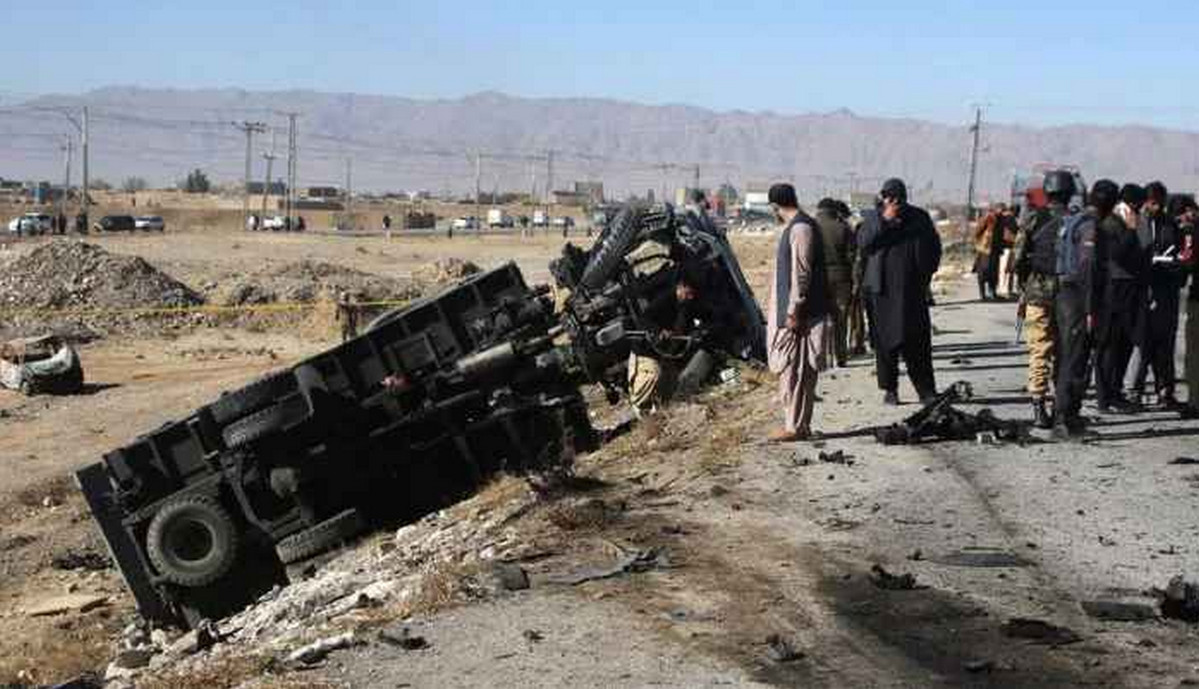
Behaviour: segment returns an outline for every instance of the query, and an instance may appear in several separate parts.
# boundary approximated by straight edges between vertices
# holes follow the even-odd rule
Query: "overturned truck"
[[[192,625],[236,612],[322,555],[372,527],[405,523],[466,497],[495,473],[568,469],[575,452],[591,450],[599,441],[579,386],[601,384],[612,400],[619,399],[631,338],[650,329],[645,310],[683,268],[702,269],[712,295],[738,312],[724,332],[691,334],[670,345],[672,354],[704,353],[706,360],[762,358],[763,318],[724,236],[701,219],[661,207],[626,207],[587,251],[568,244],[551,267],[560,294],[569,294],[556,307],[551,287],[530,287],[513,263],[473,276],[439,294],[382,315],[361,336],[221,396],[185,417],[165,424],[76,472],[77,482],[143,617],[160,622]]]

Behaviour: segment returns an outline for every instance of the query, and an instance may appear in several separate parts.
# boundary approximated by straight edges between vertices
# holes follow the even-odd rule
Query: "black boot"
[[[1050,429],[1053,425],[1053,418],[1048,412],[1044,399],[1034,399],[1032,403],[1033,421],[1034,426],[1041,429]]]

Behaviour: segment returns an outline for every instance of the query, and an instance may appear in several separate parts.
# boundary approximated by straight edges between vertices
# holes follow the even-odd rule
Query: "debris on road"
[[[360,643],[353,632],[348,632],[334,636],[324,638],[295,650],[286,657],[288,663],[300,663],[310,665],[321,661],[333,651],[345,649]]]
[[[1115,601],[1093,600],[1083,600],[1081,605],[1085,613],[1093,618],[1106,621],[1139,622],[1152,620],[1157,618],[1157,612],[1154,607],[1143,603],[1135,603]]]
[[[1002,629],[1003,633],[1010,638],[1022,639],[1041,644],[1047,644],[1053,646],[1067,645],[1081,641],[1082,637],[1068,628],[1055,625],[1042,620],[1029,618],[1013,618],[1004,623]]]
[[[959,381],[927,403],[922,409],[904,419],[901,423],[875,429],[875,437],[878,442],[887,445],[915,443],[926,440],[963,440],[976,439],[984,432],[997,441],[1019,441],[1025,433],[1019,422],[998,419],[988,408],[972,414],[958,410],[952,406],[956,402],[968,401],[974,394],[969,383]]]
[[[910,573],[906,573],[899,575],[891,573],[879,564],[874,564],[871,569],[871,581],[878,588],[884,590],[896,591],[907,590],[916,590],[922,588],[927,588],[917,584],[915,575]]]
[[[1169,619],[1176,619],[1192,623],[1199,622],[1199,584],[1188,581],[1181,575],[1172,578],[1164,591],[1157,592],[1161,600],[1160,607],[1162,616]]]
[[[1015,568],[1032,566],[1031,562],[1014,554],[1005,551],[985,549],[965,549],[946,554],[927,558],[930,562],[948,566],[978,568]]]
[[[408,627],[403,627],[397,632],[393,632],[389,630],[385,629],[379,631],[377,637],[379,641],[388,645],[407,651],[420,650],[428,647],[429,643],[425,637],[412,634]]]
[[[67,552],[53,557],[50,564],[53,568],[61,570],[72,570],[101,571],[111,569],[112,563],[110,557],[95,551],[67,551]]]
[[[1199,458],[1196,458],[1180,456],[1167,463],[1171,465],[1199,465]]]
[[[790,641],[779,634],[771,634],[765,639],[766,650],[766,654],[768,658],[777,663],[787,663],[796,661],[803,658],[804,654],[796,649]]]
[[[80,594],[68,594],[44,599],[25,609],[26,615],[30,617],[51,616],[71,612],[84,613],[108,603],[108,597],[102,595]]]
[[[652,548],[647,550],[637,551],[627,555],[610,565],[584,568],[569,574],[551,577],[547,578],[548,583],[572,586],[591,581],[606,579],[629,573],[636,573],[648,571],[652,569],[668,567],[670,563],[662,551],[656,548]]]
[[[443,284],[464,279],[472,275],[482,272],[481,268],[473,262],[454,257],[440,259],[427,264],[413,271],[413,279],[420,283],[431,284]]]

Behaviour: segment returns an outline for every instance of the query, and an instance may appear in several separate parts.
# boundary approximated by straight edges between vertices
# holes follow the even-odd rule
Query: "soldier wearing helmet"
[[[1031,398],[1033,421],[1038,428],[1049,429],[1054,424],[1047,405],[1056,354],[1057,334],[1055,315],[1055,303],[1058,291],[1057,268],[1057,245],[1058,231],[1064,218],[1069,214],[1068,203],[1077,191],[1072,174],[1064,170],[1046,172],[1043,186],[1048,202],[1047,206],[1027,215],[1024,219],[1014,247],[1014,260],[1018,277],[1023,289],[1019,305],[1025,323],[1025,336],[1029,349],[1028,392]]]

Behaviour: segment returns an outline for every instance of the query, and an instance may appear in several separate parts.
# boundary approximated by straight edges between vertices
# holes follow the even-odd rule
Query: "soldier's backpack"
[[[1081,229],[1088,217],[1082,213],[1072,213],[1063,217],[1057,235],[1056,258],[1056,275],[1061,276],[1075,276],[1078,272],[1080,259]]]

